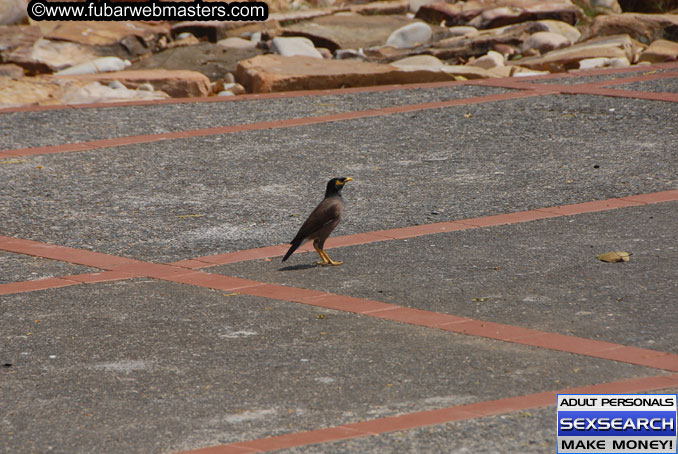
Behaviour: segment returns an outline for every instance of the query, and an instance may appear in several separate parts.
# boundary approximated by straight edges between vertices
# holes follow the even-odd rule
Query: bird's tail
[[[300,247],[303,241],[292,241],[291,246],[285,255],[282,260],[282,262],[286,261],[293,253],[293,252]]]

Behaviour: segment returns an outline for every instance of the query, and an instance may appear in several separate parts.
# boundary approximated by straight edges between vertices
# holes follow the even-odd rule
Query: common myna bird
[[[281,261],[285,262],[291,256],[294,251],[307,241],[313,240],[313,246],[322,259],[318,264],[324,266],[329,265],[340,266],[343,262],[332,260],[323,249],[325,241],[338,224],[340,220],[344,207],[344,203],[341,196],[341,192],[346,182],[353,181],[350,177],[332,178],[328,183],[324,198],[309,216],[303,224],[294,238],[291,242],[291,246]]]

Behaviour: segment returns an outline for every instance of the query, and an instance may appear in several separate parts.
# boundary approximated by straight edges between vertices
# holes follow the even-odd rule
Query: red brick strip
[[[519,411],[554,406],[558,394],[608,394],[649,392],[678,387],[678,374],[664,376],[658,376],[570,388],[560,390],[479,402],[370,420],[317,430],[276,436],[254,440],[221,445],[186,451],[178,454],[236,454],[259,453],[368,436],[453,422],[480,418]]]
[[[58,288],[86,283],[94,283],[107,282],[119,280],[130,279],[138,276],[129,273],[110,271],[91,273],[50,278],[19,282],[0,284],[0,295],[19,293]]]
[[[72,248],[45,243],[29,240],[4,236],[0,236],[0,250],[56,260],[81,265],[103,269],[109,269],[113,266],[124,264],[143,263],[133,259],[79,249]]]
[[[328,249],[384,241],[405,239],[432,234],[508,224],[513,224],[548,218],[604,211],[613,209],[657,203],[678,201],[678,189],[660,192],[559,206],[498,215],[486,216],[456,221],[450,221],[391,229],[329,238],[324,248]],[[193,259],[174,262],[170,264],[172,265],[195,269],[259,259],[278,257],[284,255],[290,245],[277,245],[214,255],[198,257]],[[314,250],[307,244],[298,251],[306,252]]]
[[[678,355],[657,351],[525,328],[401,306],[377,301],[276,284],[268,284],[229,276],[193,271],[183,275],[159,277],[160,279],[254,296],[298,303],[342,311],[393,321],[507,342],[622,362],[671,371],[678,372]]]
[[[525,92],[514,92],[492,95],[410,105],[396,106],[361,111],[347,112],[322,116],[290,119],[201,129],[168,133],[140,135],[68,144],[9,150],[4,150],[3,154],[7,157],[30,156],[59,153],[86,151],[103,148],[168,140],[234,133],[239,132],[285,128],[379,116],[464,105],[485,103],[522,98],[541,95],[541,93],[523,91]]]

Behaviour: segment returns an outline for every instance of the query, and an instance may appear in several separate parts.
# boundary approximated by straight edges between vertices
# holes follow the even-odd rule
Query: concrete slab
[[[99,271],[98,269],[45,259],[19,254],[0,251],[0,284],[22,281],[35,280],[74,274],[90,273]]]
[[[0,113],[0,134],[3,138],[0,150],[44,146],[145,134],[153,134],[297,118],[326,115],[353,111],[448,100],[503,93],[508,90],[493,87],[453,86],[452,87],[407,89],[384,92],[372,92],[337,94],[324,96],[305,96],[258,100],[230,100],[226,102],[159,104],[139,106],[52,110],[33,112]]]
[[[320,200],[328,178],[345,175],[355,178],[343,193],[348,207],[336,234],[354,233],[447,220],[453,220],[672,189],[678,186],[676,161],[669,160],[678,142],[678,129],[665,127],[678,121],[678,104],[580,95],[576,96],[548,96],[295,127],[132,145],[84,152],[28,157],[13,165],[0,166],[0,189],[6,197],[0,200],[0,209],[13,215],[2,222],[4,234],[154,261],[170,261],[289,242],[305,217]]]
[[[555,406],[538,409],[413,429],[360,438],[275,451],[278,454],[344,454],[360,452],[368,453],[395,454],[406,452],[414,454],[443,453],[492,453],[503,452],[537,454],[556,451],[556,429],[557,419]],[[676,393],[676,389],[667,389],[660,393]]]
[[[440,453],[512,453],[541,454],[547,452],[556,452],[556,414],[555,406],[545,408],[432,426],[360,438],[275,451],[278,454],[344,454],[361,452],[368,453],[395,454],[399,453],[426,454],[435,452]]]
[[[634,377],[656,375],[658,371],[635,366],[460,335],[317,308],[163,282],[136,280],[62,288],[0,297],[0,329],[4,346],[0,354],[2,381],[0,396],[4,410],[0,425],[0,444],[6,452],[108,453],[167,452],[338,425],[361,420],[464,403]]]
[[[616,88],[627,90],[632,90],[652,92],[659,92],[678,93],[678,76],[674,78],[666,78],[620,85]]]
[[[674,353],[678,353],[678,332],[673,328],[678,322],[674,308],[678,289],[674,270],[678,268],[678,250],[675,243],[675,220],[678,215],[678,203],[673,202],[559,218],[544,219],[521,224],[453,232],[403,240],[341,248],[330,252],[331,257],[345,262],[341,267],[317,268],[309,266],[317,260],[315,253],[292,256],[285,266],[277,260],[269,262],[260,260],[221,266],[209,271],[369,299],[439,312]],[[596,259],[597,254],[617,250],[633,253],[629,263],[605,263]]]

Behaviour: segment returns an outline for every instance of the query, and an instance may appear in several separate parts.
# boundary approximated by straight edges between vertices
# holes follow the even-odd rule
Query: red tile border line
[[[678,94],[673,93],[651,92],[603,88],[604,86],[673,77],[678,77],[678,73],[667,73],[645,74],[634,77],[572,85],[530,83],[519,78],[487,79],[463,82],[440,82],[428,84],[420,84],[415,87],[401,85],[377,87],[367,91],[364,87],[352,90],[377,92],[407,88],[428,88],[457,85],[477,85],[519,90],[515,92],[443,101],[347,112],[323,116],[288,119],[284,120],[234,125],[157,134],[148,134],[57,145],[5,150],[0,151],[0,159],[15,157],[93,150],[103,148],[168,140],[259,130],[301,126],[310,124],[325,123],[416,111],[500,101],[527,97],[560,94],[579,94],[629,98],[669,102],[678,102]],[[327,94],[328,91],[291,92],[272,97],[291,97]],[[262,100],[264,95],[247,95],[245,96],[259,96]]]
[[[321,116],[297,118],[246,124],[242,124],[156,134],[148,134],[57,145],[7,150],[0,151],[0,157],[4,158],[84,151],[88,151],[96,149],[146,143],[167,140],[180,139],[251,131],[303,126],[321,123],[326,123],[372,117],[465,105],[470,105],[516,99],[547,94],[533,90],[498,94],[425,103],[346,112]]]
[[[667,202],[673,202],[678,201],[678,190],[671,190],[652,193],[551,207],[512,213],[428,224],[333,237],[328,238],[325,248],[329,249],[385,241],[406,239],[425,235],[478,228],[526,222],[539,219],[597,212],[620,208]],[[179,266],[191,269],[198,269],[252,260],[278,257],[284,255],[290,245],[283,244],[233,252],[199,257],[170,263],[170,265]],[[298,250],[304,252],[314,251],[310,245],[306,245]]]
[[[3,285],[4,294],[52,288],[89,282],[99,282],[143,276],[168,281],[262,297],[350,312],[372,317],[530,346],[560,351],[678,372],[678,355],[520,327],[400,306],[393,304],[334,294],[319,291],[260,282],[223,275],[206,273],[173,264],[158,264],[116,256],[15,238],[0,236],[0,250],[8,251],[106,269],[113,274],[78,275]],[[622,199],[613,199],[538,210],[544,216],[535,217],[534,212],[526,212],[484,217],[463,222],[451,222],[461,228],[491,226],[556,216],[560,216],[677,200],[678,190],[632,196]],[[420,229],[407,232],[408,237],[451,230],[437,228],[425,231],[418,228],[428,226],[405,227],[397,230]],[[368,237],[360,240],[363,244],[370,241]],[[380,241],[382,237],[374,235],[373,239]]]
[[[304,432],[292,433],[247,441],[213,446],[185,451],[176,454],[237,454],[260,453],[368,436],[454,422],[481,418],[519,411],[555,406],[558,394],[597,394],[642,393],[678,387],[678,374],[663,376],[657,376],[569,388],[532,394],[479,402],[368,420]]]
[[[246,94],[233,97],[210,97],[176,98],[163,100],[141,101],[131,101],[111,103],[73,104],[39,106],[25,106],[4,108],[0,109],[0,115],[6,113],[35,112],[39,111],[121,107],[134,106],[147,106],[169,104],[232,102],[300,97],[301,96],[315,96],[336,95],[369,92],[381,92],[399,90],[422,89],[464,85],[484,85],[480,79],[465,81],[451,81],[405,84],[397,84],[333,89],[305,90],[282,92]],[[491,80],[508,80],[515,79],[524,81],[587,77],[601,75],[607,75],[640,72],[678,68],[678,64],[674,62],[669,62],[643,66],[633,66],[625,68],[607,68],[568,72],[516,78],[499,78]]]
[[[51,289],[75,285],[94,283],[98,283],[129,279],[140,276],[125,272],[111,271],[98,272],[47,278],[28,281],[15,282],[0,284],[0,295],[5,295]]]

